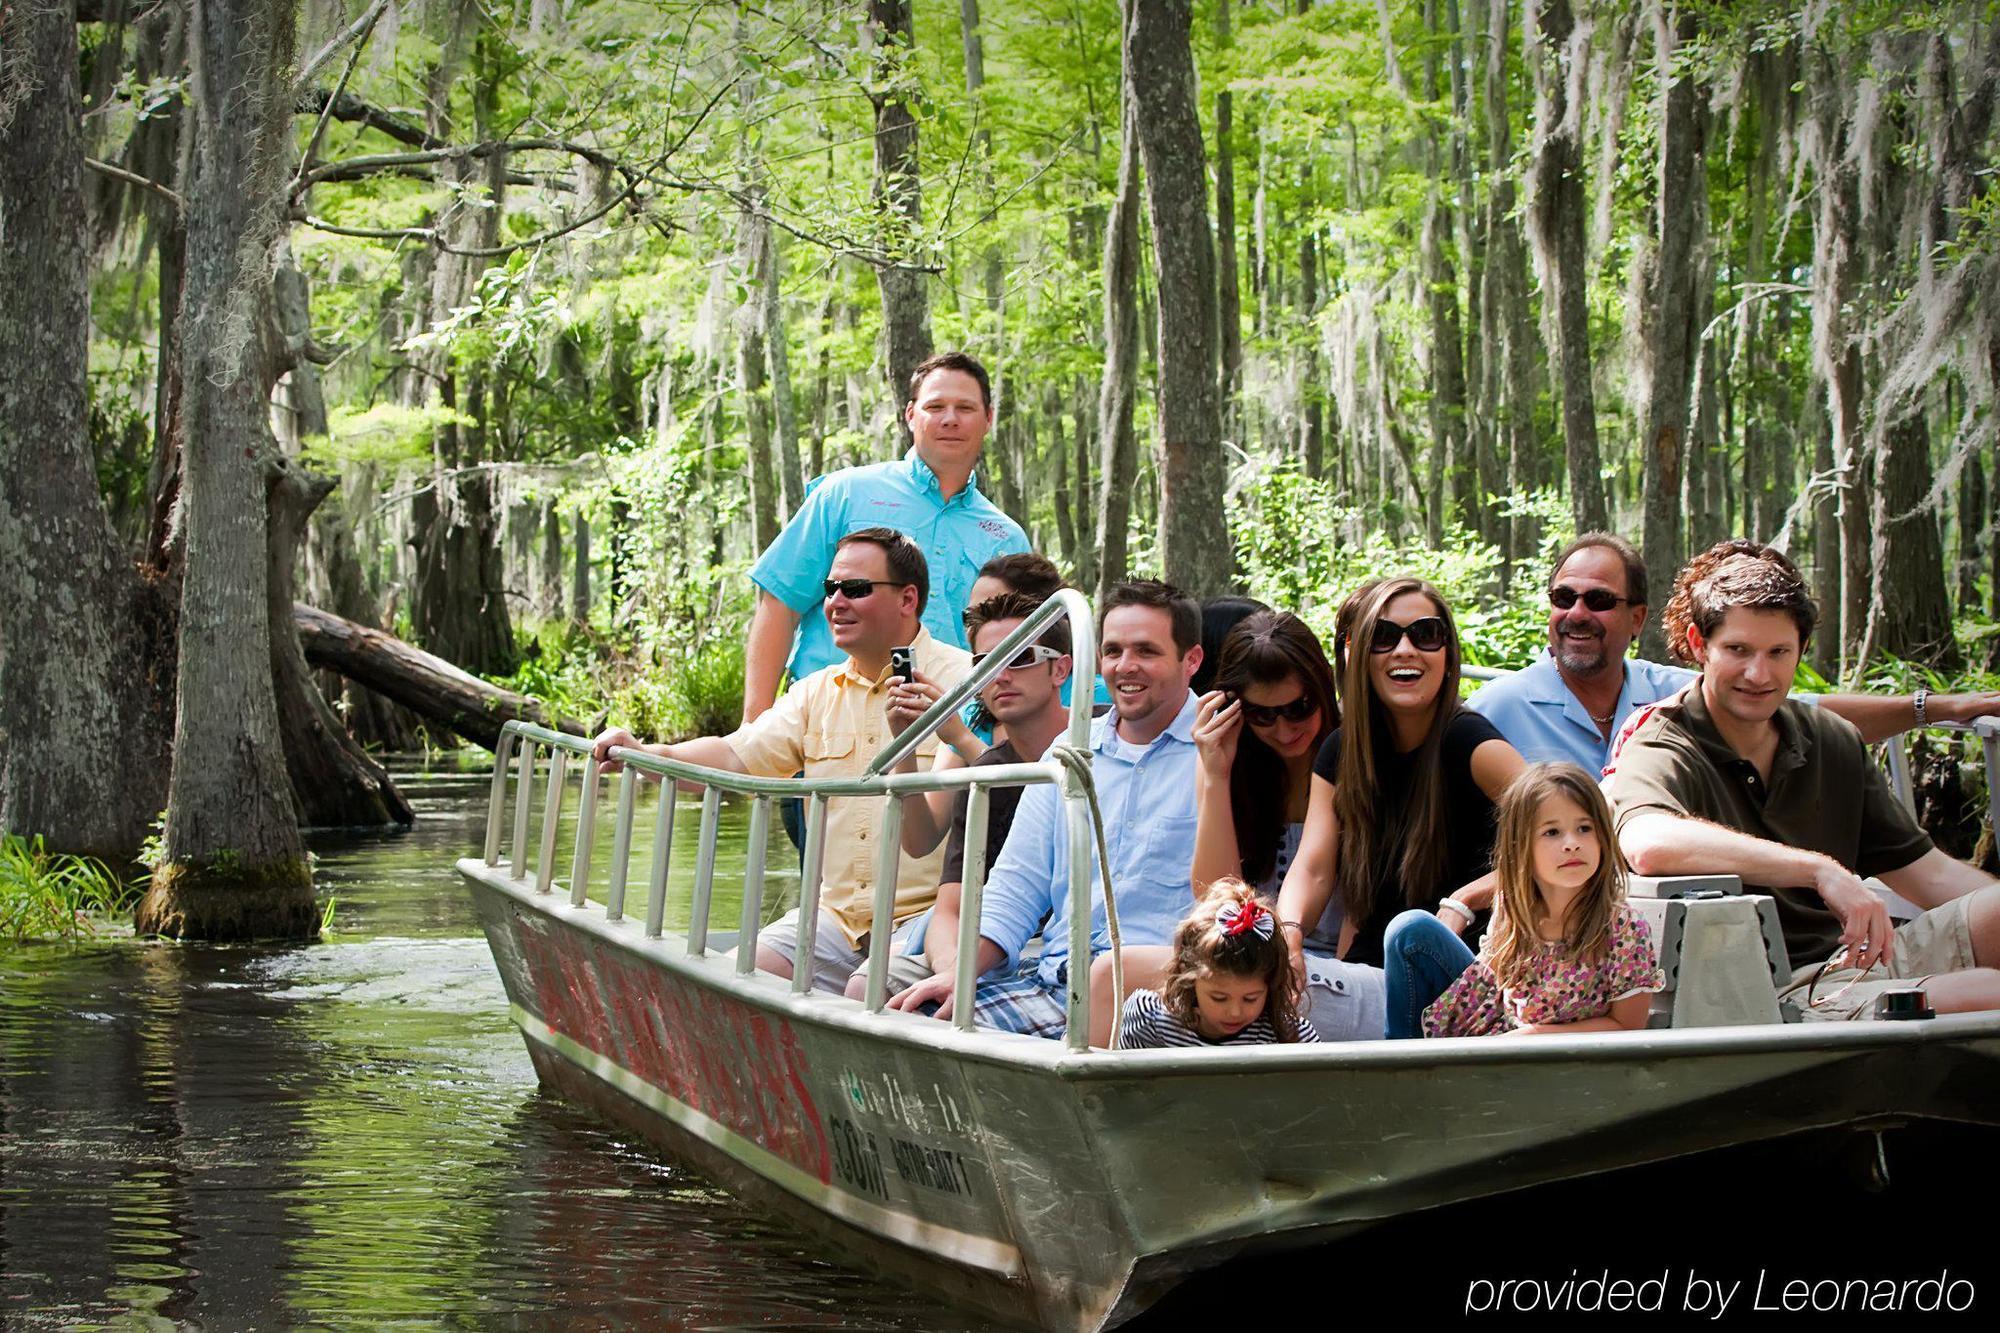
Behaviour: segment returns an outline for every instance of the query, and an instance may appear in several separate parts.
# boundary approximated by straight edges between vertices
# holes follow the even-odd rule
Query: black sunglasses
[[[1618,596],[1601,587],[1588,589],[1581,592],[1566,585],[1557,585],[1549,590],[1549,600],[1554,609],[1569,610],[1580,600],[1589,611],[1600,613],[1607,612],[1620,605],[1630,603],[1630,598]]]
[[[849,579],[823,579],[823,596],[830,599],[837,591],[851,601],[862,600],[872,595],[875,587],[880,586],[900,587],[911,586],[907,582],[853,578]]]
[[[1406,626],[1386,619],[1378,619],[1374,627],[1369,650],[1376,654],[1385,654],[1394,650],[1406,635],[1417,650],[1428,653],[1442,650],[1446,645],[1449,635],[1445,621],[1436,615],[1415,619]]]
[[[1271,706],[1254,704],[1239,697],[1242,714],[1251,725],[1269,727],[1280,721],[1301,722],[1314,715],[1318,710],[1318,705],[1309,695],[1303,694],[1297,698],[1283,705]]]
[[[1045,661],[1053,661],[1065,655],[1058,650],[1041,644],[1024,645],[1004,670],[1023,670]],[[972,668],[976,671],[991,654],[974,654],[971,659]]]

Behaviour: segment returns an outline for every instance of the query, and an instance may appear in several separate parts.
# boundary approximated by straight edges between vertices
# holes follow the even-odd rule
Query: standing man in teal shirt
[[[905,414],[914,447],[900,460],[845,469],[814,480],[798,510],[750,571],[759,593],[747,640],[743,721],[747,724],[772,706],[786,670],[795,681],[841,660],[820,610],[824,581],[838,542],[850,532],[883,525],[905,533],[923,550],[930,570],[930,595],[922,620],[937,641],[966,647],[962,616],[979,567],[993,556],[1030,550],[1023,528],[978,491],[974,469],[994,420],[990,378],[981,363],[963,352],[944,352],[926,360],[913,372]]]

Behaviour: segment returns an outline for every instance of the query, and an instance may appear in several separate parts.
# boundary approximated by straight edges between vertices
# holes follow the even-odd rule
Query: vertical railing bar
[[[747,975],[754,971],[761,920],[765,867],[772,798],[760,795],[753,798],[749,827],[744,883],[735,969],[739,975]],[[807,919],[802,916],[795,961],[803,960],[809,973],[816,954],[816,937],[808,932]]]
[[[816,931],[819,909],[828,797],[815,792],[808,799],[806,807],[806,824],[801,873],[801,887],[799,903],[799,920],[801,924],[812,923]],[[794,994],[805,995],[811,993],[814,977],[814,967],[797,967],[796,953],[791,989]]]
[[[1066,771],[1061,788],[1069,838],[1070,918],[1065,1042],[1070,1050],[1088,1050],[1089,1024],[1089,981],[1092,961],[1091,948],[1094,920],[1091,886],[1095,851],[1088,805],[1075,770]],[[1123,997],[1113,997],[1114,1005]]]
[[[582,773],[580,802],[571,873],[571,905],[580,907],[585,905],[594,847],[595,809],[598,792],[599,764],[594,754],[586,759]]]
[[[489,868],[498,864],[503,830],[508,763],[514,746],[518,743],[518,732],[503,728],[495,753],[483,857],[485,863]]]
[[[989,785],[979,782],[971,786],[968,792],[956,968],[953,995],[953,1022],[961,1031],[972,1032],[975,1027],[973,998],[976,986],[979,931],[986,867],[986,842],[989,817]]]
[[[517,754],[516,792],[510,877],[517,880],[525,878],[526,870],[527,834],[531,803],[531,790],[535,759],[535,744],[529,737],[521,736]]]
[[[878,857],[870,922],[866,1001],[867,1012],[880,1013],[886,1001],[889,963],[895,929],[894,916],[897,897],[897,877],[901,852],[902,800],[885,795],[879,829]]]
[[[606,901],[606,916],[608,921],[616,921],[622,918],[629,867],[631,836],[635,810],[638,779],[637,772],[628,766],[621,773]]]
[[[702,957],[706,951],[718,830],[721,790],[711,786],[704,789],[698,855],[687,939],[687,954],[691,957]]]
[[[669,882],[678,784],[673,778],[662,779],[653,840],[653,862],[649,877],[645,932],[646,938],[659,938],[663,928],[666,896]]]
[[[1976,728],[1981,738],[1989,791],[1989,828],[1994,837],[2000,838],[2000,720],[1983,719]]]
[[[537,892],[549,893],[553,886],[555,850],[558,834],[568,755],[567,751],[551,745],[542,816],[542,824],[537,857],[535,887]]]
[[[1893,790],[1909,812],[1916,814],[1915,800],[1906,745],[1905,735],[1899,734],[1886,741],[1889,777]]]

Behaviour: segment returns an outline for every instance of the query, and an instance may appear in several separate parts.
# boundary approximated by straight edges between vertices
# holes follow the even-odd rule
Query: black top
[[[1399,876],[1414,768],[1413,755],[1394,752],[1386,737],[1379,740],[1376,767],[1381,790],[1378,806],[1382,833],[1374,876],[1373,910],[1368,920],[1358,923],[1358,933],[1344,959],[1381,967],[1385,928],[1398,914],[1416,905],[1432,909],[1445,897],[1491,870],[1497,808],[1472,777],[1471,755],[1483,742],[1505,739],[1488,719],[1461,706],[1448,725],[1442,741],[1446,840],[1442,880],[1408,894]],[[1326,739],[1314,765],[1316,775],[1337,785],[1342,729],[1336,728]],[[1467,938],[1477,940],[1483,920],[1467,930]]]
[[[989,788],[988,817],[986,840],[986,866],[989,872],[996,861],[1009,831],[1025,786],[1007,786]],[[939,883],[963,882],[963,876],[967,813],[970,788],[959,791],[954,800],[952,824],[948,837],[946,854]],[[987,750],[973,765],[980,766],[1019,763],[1023,760],[1008,740]]]

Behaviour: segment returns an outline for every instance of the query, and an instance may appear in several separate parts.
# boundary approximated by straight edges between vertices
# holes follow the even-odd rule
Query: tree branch
[[[87,167],[103,175],[152,192],[172,205],[178,213],[185,210],[185,200],[170,188],[146,177],[109,163],[86,157],[83,162]]]
[[[294,190],[295,194],[327,179],[357,179],[374,171],[440,162],[479,159],[501,152],[549,151],[566,152],[607,170],[629,173],[629,169],[601,151],[572,141],[532,138],[488,141],[456,145],[441,145],[407,153],[372,154],[345,159],[302,173]]]
[[[331,105],[333,118],[348,123],[357,123],[376,130],[391,138],[414,147],[430,149],[444,146],[444,141],[436,139],[419,127],[398,119],[346,92],[331,96],[323,90],[313,89],[301,95],[295,105],[300,114],[319,114]]]
[[[643,178],[633,175],[627,186],[601,207],[567,224],[519,242],[489,247],[459,247],[449,244],[435,228],[378,229],[341,227],[295,209],[290,219],[327,233],[367,239],[410,240],[420,239],[427,241],[443,252],[463,257],[486,258],[501,258],[521,250],[534,248],[572,233],[603,218],[616,208],[634,197]]]
[[[310,86],[325,67],[347,46],[360,40],[366,35],[388,6],[389,0],[375,0],[368,10],[348,28],[333,38],[303,65],[294,83],[294,89],[302,90]]]

